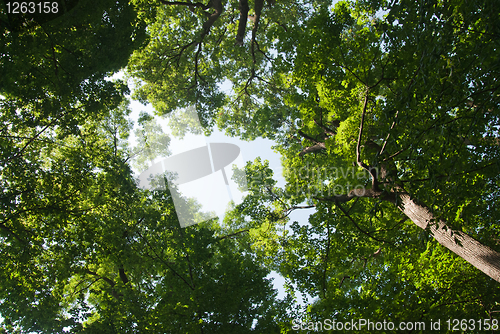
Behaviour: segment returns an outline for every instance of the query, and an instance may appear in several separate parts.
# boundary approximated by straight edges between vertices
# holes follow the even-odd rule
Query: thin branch
[[[265,52],[260,49],[260,46],[256,40],[254,42],[256,46],[258,51],[270,62],[274,61],[273,60],[272,58],[268,56]]]
[[[378,242],[385,242],[382,240],[378,239],[374,237],[369,233],[363,230],[340,204],[336,202],[333,202],[352,223],[356,228],[359,231],[363,234],[372,239]]]
[[[7,160],[6,162],[10,161],[16,158],[23,153],[26,148],[32,143],[44,132],[57,121],[59,120],[57,119],[55,119],[52,121],[43,128],[37,133],[36,132],[35,136],[30,139],[24,146],[21,150]]]
[[[308,135],[303,132],[304,131],[298,130],[297,133],[302,137],[316,144],[320,143],[319,141]]]
[[[349,72],[359,81],[365,86],[367,86],[365,82],[354,73],[350,68],[345,65],[335,64],[333,64],[347,70]],[[345,56],[343,51],[341,47],[340,49],[341,54],[344,64],[346,63],[346,61]]]
[[[254,46],[256,39],[257,31],[259,27],[260,19],[264,3],[264,0],[255,0],[254,5],[254,11],[255,13],[253,18],[254,24],[254,26],[252,30],[251,49],[253,64],[255,67],[256,62]]]
[[[343,276],[343,279],[342,277],[341,281],[339,285],[339,288],[342,286],[346,278],[348,279],[352,278],[349,276]]]
[[[327,135],[334,136],[336,135],[336,131],[333,130],[323,125],[323,122],[319,122],[315,119],[312,120],[316,123],[314,124],[318,125],[321,129],[323,129]],[[338,121],[337,122],[338,125],[335,125],[338,127],[340,125]]]
[[[321,142],[316,143],[318,144],[304,148],[299,154],[299,157],[302,158],[305,154],[312,153],[320,151],[324,149],[326,149],[326,147],[325,143]]]
[[[385,139],[381,149],[379,153],[378,154],[379,156],[382,155],[382,154],[384,150],[388,140],[390,136],[390,132],[394,127],[396,123],[397,118],[399,114],[399,110],[397,110],[395,116],[395,118],[393,122]]]
[[[117,299],[118,299],[122,296],[119,294],[118,294],[114,288],[116,284],[114,281],[109,278],[98,274],[86,268],[84,271],[84,272],[92,275],[96,277],[98,277],[108,283],[111,287],[111,294]]]
[[[193,291],[196,287],[196,285],[194,280],[193,269],[192,270],[193,267],[190,260],[188,250],[186,247],[184,241],[182,244],[183,248],[184,246],[185,258],[188,264],[188,268],[189,274],[191,281],[191,285],[192,283]],[[182,239],[185,240],[185,236],[184,231],[182,228],[179,228],[179,232],[181,236]]]
[[[305,209],[314,208],[317,206],[315,205],[309,205],[305,206],[293,206],[287,209],[286,211],[292,211],[298,209]]]
[[[18,241],[23,244],[25,244],[28,242],[22,238],[8,227],[2,223],[0,223],[0,229],[1,229],[7,232],[11,235]]]
[[[373,167],[372,169],[361,160],[360,151],[362,137],[364,125],[364,121],[367,107],[369,98],[369,92],[367,88],[365,96],[361,118],[356,149],[356,154],[357,164],[364,169],[371,175],[372,179],[372,189],[378,190],[377,177],[376,171]]]
[[[230,234],[220,237],[219,236],[219,240],[223,240],[227,238],[231,238],[240,234],[249,232],[251,230],[249,229],[246,229]]]
[[[98,277],[89,284],[85,287],[80,289],[77,291],[75,291],[69,295],[70,298],[76,294],[77,294],[85,290],[86,290],[91,286],[98,281],[102,279],[102,277]],[[83,279],[85,280],[80,281],[75,287],[76,288],[81,284],[87,281],[87,280]],[[67,295],[63,297],[68,297]]]
[[[191,290],[194,290],[194,287],[191,286],[187,280],[174,270],[171,265],[167,262],[161,257],[157,254],[155,250],[146,238],[138,231],[137,230],[138,235],[142,238],[153,252],[156,258],[156,259],[160,260],[163,264],[165,264],[170,271],[176,276],[180,278]]]
[[[210,5],[204,5],[203,3],[197,2],[194,3],[190,2],[175,1],[171,1],[159,0],[162,4],[167,5],[178,5],[192,7],[198,7],[203,9],[204,10],[210,8]]]

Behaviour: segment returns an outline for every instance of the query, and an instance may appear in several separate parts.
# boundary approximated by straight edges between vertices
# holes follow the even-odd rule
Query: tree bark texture
[[[435,217],[428,208],[414,200],[407,194],[400,194],[399,197],[403,205],[402,212],[418,226],[424,229],[429,228],[434,238],[442,245],[452,251],[459,256],[496,281],[500,283],[500,253],[481,243],[464,232],[453,230],[442,220],[430,222]]]

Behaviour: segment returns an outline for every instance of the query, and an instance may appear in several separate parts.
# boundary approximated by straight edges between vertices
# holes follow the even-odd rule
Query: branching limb
[[[299,153],[299,157],[302,158],[305,154],[317,152],[322,150],[326,148],[326,147],[325,143],[317,140],[306,134],[300,130],[297,133],[302,137],[314,143],[314,145],[305,148]]]
[[[2,223],[0,223],[0,229],[4,230],[5,231],[9,234],[13,236],[16,240],[23,244],[26,244],[27,242],[17,234],[8,227],[6,226]]]
[[[300,130],[299,129],[297,133],[302,137],[316,144],[320,143],[319,141],[308,135],[302,131]]]
[[[251,49],[252,57],[254,66],[256,63],[255,52],[254,48],[256,40],[257,31],[258,31],[261,14],[263,8],[264,2],[264,0],[255,0],[254,7],[255,14],[253,18],[254,24],[254,26],[252,30]]]
[[[324,130],[326,134],[330,136],[335,136],[337,132],[325,126],[324,125],[322,122],[318,122],[315,118],[314,120],[315,124],[319,126],[320,128]],[[337,121],[338,122],[334,125],[337,127],[341,124]]]
[[[155,249],[143,235],[138,231],[137,230],[138,235],[146,242],[147,246],[151,249],[155,256],[155,258],[162,262],[173,274],[179,278],[192,290],[194,290],[194,287],[190,285],[188,281],[182,276],[174,270],[172,266],[160,256],[157,253]]]
[[[109,278],[98,274],[88,269],[84,269],[85,273],[86,273],[99,278],[103,280],[111,286],[111,292],[114,298],[119,299],[123,295],[118,294],[114,288],[116,284],[113,280]]]
[[[339,288],[342,286],[345,280],[345,279],[349,279],[352,277],[348,276],[343,276],[343,279],[342,277],[341,281],[339,285]]]

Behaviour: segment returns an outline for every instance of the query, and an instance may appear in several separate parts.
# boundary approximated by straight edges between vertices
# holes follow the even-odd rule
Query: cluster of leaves
[[[151,192],[138,189],[129,162],[136,154],[147,160],[153,151],[168,152],[167,147],[156,147],[154,140],[167,146],[168,140],[144,114],[139,121],[139,148],[129,148],[126,140],[132,125],[127,118],[130,111],[124,98],[129,88],[122,82],[106,78],[125,65],[133,49],[140,46],[145,36],[144,27],[136,19],[135,10],[125,1],[79,2],[51,21],[41,21],[35,17],[7,17],[2,27],[0,102],[2,128],[0,132],[1,189],[0,206],[0,250],[3,260],[0,266],[0,311],[2,332],[39,333],[191,333],[278,332],[282,305],[278,302],[266,269],[254,262],[247,245],[224,235],[224,231],[212,221],[186,229],[180,229],[169,190]],[[195,210],[194,202],[185,204]]]
[[[218,332],[287,332],[294,316],[304,321],[364,319],[402,321],[454,318],[496,318],[499,302],[498,284],[434,241],[432,234],[412,223],[398,195],[411,196],[417,209],[433,215],[434,222],[445,221],[447,229],[465,232],[489,247],[497,248],[500,183],[499,109],[500,23],[493,1],[475,2],[458,0],[415,2],[410,0],[337,2],[323,1],[229,1],[191,2],[140,1],[62,2],[60,15],[46,21],[40,17],[3,15],[0,54],[1,133],[1,251],[2,255],[0,309],[6,330],[45,332]],[[169,191],[146,192],[137,189],[129,163],[133,154],[144,154],[139,163],[146,163],[152,153],[169,150],[148,140],[156,138],[166,145],[169,141],[145,115],[140,115],[138,136],[146,150],[128,148],[125,141],[131,128],[123,95],[129,91],[123,83],[104,78],[127,64],[129,74],[138,80],[134,96],[142,102],[151,102],[159,115],[194,105],[208,133],[215,124],[247,140],[261,136],[275,139],[284,165],[286,187],[279,188],[267,163],[257,160],[235,174],[238,181],[247,175],[249,195],[227,215],[221,227],[213,221],[180,230]],[[279,303],[266,276],[273,270],[285,277],[288,286],[316,299],[303,312],[296,312],[291,297]],[[289,222],[292,211],[315,208],[308,222]],[[222,83],[232,86],[230,94],[220,90]]]
[[[445,220],[452,228],[469,233],[484,244],[497,248],[499,144],[498,138],[499,104],[499,87],[497,82],[499,17],[489,15],[493,5],[490,1],[481,4],[457,1],[416,3],[408,1],[395,2],[360,1],[355,3],[339,3],[334,7],[321,7],[304,23],[303,32],[294,34],[296,48],[289,53],[291,66],[285,74],[295,89],[288,89],[281,98],[299,121],[279,133],[277,149],[281,154],[287,183],[285,189],[271,189],[277,197],[270,197],[253,190],[258,203],[243,203],[240,212],[256,206],[261,211],[272,210],[286,223],[289,208],[317,207],[307,224],[294,222],[276,241],[280,246],[267,247],[262,259],[305,294],[317,297],[303,321],[366,319],[429,320],[446,314],[447,318],[470,316],[491,318],[495,316],[499,304],[497,283],[480,273],[433,241],[429,232],[418,228],[401,213],[402,207],[388,202],[383,193],[406,192],[427,205],[438,220]],[[377,169],[381,191],[377,198],[355,198],[347,196],[356,185],[368,189],[372,178],[359,177],[352,163]],[[246,168],[251,173],[261,164],[257,163]]]

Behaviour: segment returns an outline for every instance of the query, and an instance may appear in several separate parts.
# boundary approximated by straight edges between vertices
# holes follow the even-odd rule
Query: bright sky
[[[210,137],[201,137],[188,134],[181,140],[171,136],[170,149],[172,156],[209,143],[231,143],[240,147],[241,152],[242,164],[236,164],[241,168],[246,162],[255,160],[255,158],[260,157],[262,161],[268,160],[270,168],[274,171],[274,178],[277,182],[276,186],[281,187],[285,186],[285,181],[282,175],[281,156],[271,148],[275,143],[268,139],[259,138],[251,142],[243,141],[237,138],[229,137],[217,129],[215,129]],[[193,188],[187,187],[182,187],[183,195],[189,197],[193,195],[204,202],[203,211],[216,211],[217,215],[222,219],[226,206],[219,203],[215,203],[211,205],[209,200],[205,202],[205,198],[200,196],[199,190],[195,185]],[[132,100],[130,106],[132,112],[130,118],[136,123],[139,115],[141,111],[146,111],[149,115],[154,115],[154,109],[151,104],[143,105],[137,101]],[[309,215],[316,211],[313,209],[294,210],[289,216],[291,222],[297,221],[301,224],[307,224]],[[285,279],[276,272],[273,272],[268,276],[273,278],[274,287],[278,290],[278,297],[283,299],[286,295],[284,285]],[[161,125],[164,132],[171,134],[167,120],[159,117],[155,116],[156,121]],[[304,305],[306,301],[313,299],[309,296],[304,296],[297,291],[298,303]],[[123,78],[123,73],[119,72],[109,79]],[[230,91],[230,86],[226,84],[220,88],[226,92]],[[207,191],[208,195],[212,199],[217,199],[213,191]],[[231,191],[234,199],[237,203],[238,191]],[[217,195],[222,197],[227,195],[227,191],[224,187],[224,191]],[[228,179],[231,179],[230,168],[226,168]],[[132,145],[135,139],[132,134],[129,139]],[[219,171],[220,177],[222,181],[222,175]]]

